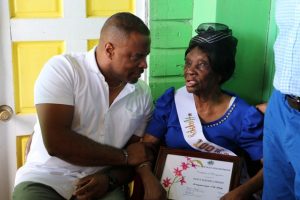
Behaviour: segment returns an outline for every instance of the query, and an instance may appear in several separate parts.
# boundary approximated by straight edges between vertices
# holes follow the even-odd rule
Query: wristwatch
[[[109,173],[105,174],[107,175],[109,181],[108,184],[108,191],[112,191],[118,187],[119,186],[117,178],[113,176]]]

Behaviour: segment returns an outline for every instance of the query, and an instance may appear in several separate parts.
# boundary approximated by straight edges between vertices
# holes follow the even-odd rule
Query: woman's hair
[[[235,58],[237,42],[238,42],[236,38],[232,35],[232,31],[226,25],[218,23],[203,23],[205,24],[200,24],[196,30],[197,35],[190,40],[189,45],[185,53],[185,56],[193,49],[196,47],[198,48],[207,54],[212,69],[215,73],[220,75],[221,77],[220,85],[228,80],[232,75],[234,71],[235,67]]]

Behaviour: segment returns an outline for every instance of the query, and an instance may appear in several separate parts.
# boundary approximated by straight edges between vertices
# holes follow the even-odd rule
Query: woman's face
[[[221,78],[221,77],[213,72],[211,67],[207,53],[203,52],[202,50],[197,47],[195,47],[186,55],[185,59],[184,76],[185,78],[187,91],[194,94],[209,93],[215,91],[214,89],[219,87],[219,82]]]

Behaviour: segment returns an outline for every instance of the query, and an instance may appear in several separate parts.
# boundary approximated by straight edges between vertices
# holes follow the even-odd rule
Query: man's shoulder
[[[53,68],[53,67],[57,69],[69,69],[73,71],[77,71],[80,69],[86,69],[87,61],[87,53],[83,53],[85,52],[81,53],[69,53],[57,55],[50,58],[46,64],[46,66]]]
[[[148,88],[149,87],[147,83],[143,80],[140,79],[136,82],[138,83],[135,83],[136,86],[144,88]]]
[[[86,63],[86,61],[88,58],[88,53],[86,52],[79,52],[77,53],[72,53],[64,54],[62,55],[62,59],[65,59],[72,64],[78,64],[82,65],[82,64]]]
[[[47,64],[72,64],[73,61],[79,61],[84,59],[86,54],[84,53],[66,53],[64,54],[56,55],[51,58],[48,60]]]
[[[136,99],[136,100],[139,99],[139,100],[152,99],[152,96],[151,91],[149,86],[146,82],[142,80],[138,80],[139,81],[132,85],[134,88],[132,92],[132,97]]]
[[[136,90],[139,91],[144,92],[148,92],[146,93],[150,92],[150,88],[148,84],[143,80],[141,80],[139,79],[137,83],[135,83]]]

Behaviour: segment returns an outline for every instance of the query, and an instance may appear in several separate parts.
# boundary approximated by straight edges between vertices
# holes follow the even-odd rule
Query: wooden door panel
[[[133,12],[135,9],[135,0],[92,0],[88,0],[86,1],[87,11],[87,17],[104,16],[109,16],[117,12]]]
[[[30,136],[30,134],[26,135],[20,136],[17,136],[16,143],[17,160],[17,168],[21,167],[25,162],[25,152],[27,143]]]
[[[42,67],[52,56],[60,54],[64,52],[64,42],[60,41],[43,41],[39,42],[13,42],[13,66],[15,97],[15,112],[18,114],[31,113],[35,113],[35,110],[33,96],[34,83]]]
[[[14,18],[37,18],[35,17],[42,18],[51,18],[62,17],[63,15],[62,10],[63,12],[63,1],[61,0],[14,0],[10,0],[10,5],[11,17]]]
[[[88,40],[87,43],[87,50],[89,50],[93,48],[94,46],[98,44],[98,39],[94,39],[92,40]]]

